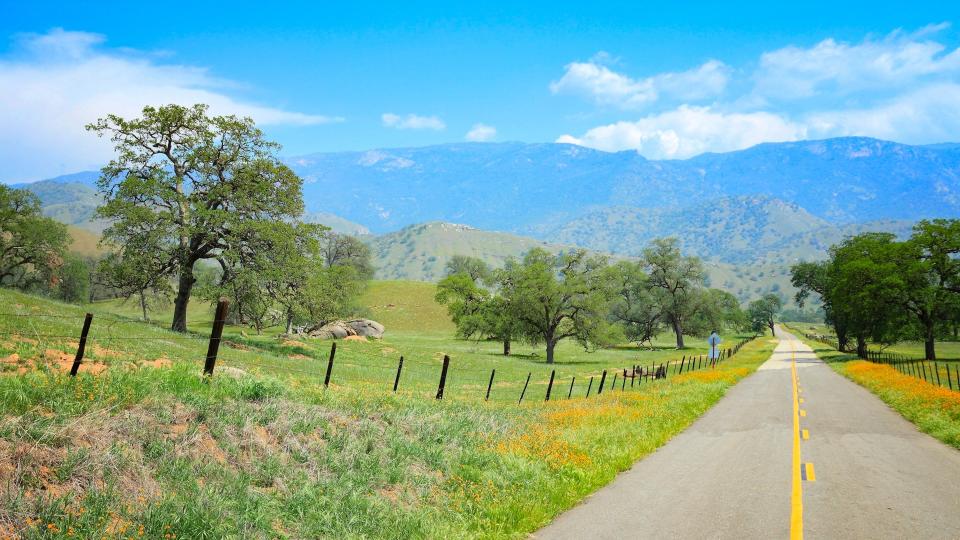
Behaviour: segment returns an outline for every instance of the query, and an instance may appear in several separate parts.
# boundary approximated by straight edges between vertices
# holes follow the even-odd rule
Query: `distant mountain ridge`
[[[368,227],[375,233],[389,232],[411,224],[437,220],[467,224],[478,228],[541,236],[600,207],[618,206],[679,210],[711,203],[725,197],[764,195],[798,205],[815,217],[839,224],[885,219],[915,220],[926,217],[952,217],[960,214],[960,145],[913,146],[873,139],[852,137],[817,141],[763,144],[737,152],[706,154],[685,160],[650,161],[632,151],[609,153],[568,144],[466,143],[357,152],[319,153],[287,159],[291,167],[305,179],[304,191],[308,209],[327,211]]]

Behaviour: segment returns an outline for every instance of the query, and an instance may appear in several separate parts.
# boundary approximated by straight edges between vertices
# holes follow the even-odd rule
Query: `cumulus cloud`
[[[688,71],[663,73],[638,80],[612,70],[604,63],[607,55],[600,55],[593,60],[586,62],[574,62],[567,65],[563,76],[549,85],[553,94],[569,94],[585,96],[602,106],[614,106],[625,109],[642,109],[664,98],[679,100],[700,100],[714,97],[722,93],[729,79],[730,68],[721,62],[712,60]]]
[[[408,114],[403,116],[392,113],[384,113],[381,117],[383,126],[396,129],[409,129],[418,130],[425,129],[439,131],[445,129],[446,125],[438,116],[421,116],[414,114]]]
[[[0,58],[0,172],[4,180],[29,180],[99,166],[112,156],[111,143],[85,131],[84,126],[109,113],[130,116],[138,115],[145,105],[208,103],[212,113],[250,116],[260,125],[314,125],[342,121],[340,118],[290,111],[252,103],[228,95],[238,84],[214,77],[204,68],[158,62],[155,57],[135,51],[103,48],[105,37],[97,34],[56,29],[44,34],[28,34],[19,37],[17,51],[5,58]]]
[[[687,72],[662,74],[638,81],[608,69],[602,61],[568,64],[564,77],[551,85],[552,92],[578,92],[600,105],[616,105],[626,109],[654,109],[639,119],[632,118],[597,126],[578,136],[566,134],[556,140],[607,150],[635,149],[650,158],[684,158],[704,152],[737,150],[763,142],[843,136],[867,136],[914,144],[959,140],[960,132],[960,48],[950,48],[936,38],[950,26],[939,23],[913,32],[897,31],[878,38],[868,36],[858,42],[844,42],[829,37],[807,47],[788,46],[761,54],[753,68],[735,70],[717,60]],[[707,107],[694,101],[722,93],[724,100],[714,99]],[[680,103],[663,103],[665,95],[674,96]],[[742,74],[739,81],[732,74]]]
[[[806,137],[806,128],[775,114],[764,112],[742,113],[726,113],[715,111],[708,107],[697,107],[685,105],[671,111],[647,116],[636,121],[622,121],[590,129],[580,137],[565,135],[558,138],[557,142],[577,144],[607,151],[636,150],[648,158],[657,159],[687,158],[708,151],[722,152],[742,149],[764,142],[797,140]]]
[[[880,92],[899,89],[914,84],[919,80],[952,77],[960,74],[960,49],[949,50],[945,45],[930,39],[931,35],[947,27],[943,25],[936,25],[911,34],[896,31],[878,40],[867,38],[859,43],[846,43],[827,38],[809,48],[791,46],[765,53],[761,57],[755,77],[756,93],[771,99],[790,99],[805,98],[822,94],[843,95],[860,91]]]
[[[466,141],[480,142],[491,141],[496,135],[497,131],[495,127],[480,123],[476,123],[472,127],[465,136]]]

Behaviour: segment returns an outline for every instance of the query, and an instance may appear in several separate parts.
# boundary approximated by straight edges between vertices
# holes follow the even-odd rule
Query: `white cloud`
[[[438,116],[421,116],[414,114],[408,114],[403,116],[392,113],[385,113],[381,115],[383,126],[398,129],[413,129],[415,130],[426,129],[439,131],[445,129],[446,125]]]
[[[208,103],[213,114],[234,114],[251,117],[260,125],[312,125],[343,121],[339,118],[289,111],[256,104],[232,97],[225,90],[239,85],[214,77],[204,68],[182,65],[158,63],[156,59],[135,51],[123,51],[98,47],[106,40],[102,35],[56,29],[46,34],[19,36],[19,51],[7,58],[0,58],[0,173],[4,180],[35,179],[99,166],[112,156],[111,143],[85,131],[83,126],[109,113],[130,117],[138,115],[145,105]]]
[[[483,142],[492,140],[496,135],[497,131],[495,127],[480,123],[476,123],[472,127],[465,136],[466,140],[476,142]]]
[[[639,119],[631,118],[595,127],[578,136],[566,134],[556,140],[612,151],[634,149],[651,158],[684,158],[704,152],[720,152],[745,148],[763,142],[844,136],[866,136],[913,144],[960,140],[960,48],[950,48],[936,37],[950,26],[938,23],[913,32],[896,31],[880,38],[868,37],[854,44],[826,38],[809,47],[788,46],[762,54],[753,69],[733,69],[717,60],[687,72],[662,74],[639,81],[614,72],[602,64],[606,58],[568,65],[565,77],[551,85],[552,92],[575,92],[586,95],[600,105],[616,105],[625,109],[647,107],[652,110]],[[695,100],[723,93],[725,100],[715,99],[707,106],[696,106]],[[664,96],[674,97],[679,103],[664,102]]]
[[[863,91],[882,91],[902,88],[922,79],[960,75],[960,48],[949,51],[947,46],[927,38],[944,29],[947,25],[935,25],[910,33],[896,31],[878,40],[867,38],[856,44],[839,42],[833,39],[826,39],[809,48],[790,46],[762,54],[755,77],[756,93],[771,99],[786,99],[805,98],[827,93],[834,95]]]
[[[960,137],[960,110],[957,106],[960,101],[960,83],[942,83],[927,86],[904,94],[870,107],[830,110],[811,113],[804,119],[811,133],[818,137],[851,136],[868,136],[901,142],[918,144],[935,142],[954,141]]]
[[[700,100],[714,97],[722,93],[730,77],[730,68],[719,61],[711,60],[694,69],[682,72],[669,72],[638,80],[614,71],[602,63],[607,55],[601,55],[590,61],[569,63],[561,79],[550,84],[550,91],[555,94],[573,94],[589,97],[599,105],[619,107],[625,109],[642,109],[663,98],[678,100]]]
[[[707,151],[722,152],[746,148],[762,142],[777,141],[790,141],[805,138],[806,128],[775,114],[764,112],[742,113],[725,113],[715,111],[708,107],[696,107],[684,105],[674,110],[644,117],[636,121],[623,121],[590,129],[580,137],[565,135],[558,138],[557,142],[571,143],[607,151],[636,150],[648,158],[659,159],[687,158]]]

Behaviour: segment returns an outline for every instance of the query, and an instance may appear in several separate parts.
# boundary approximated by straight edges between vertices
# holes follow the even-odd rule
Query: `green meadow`
[[[709,369],[611,388],[585,399],[586,380],[607,368],[664,362],[704,350],[673,351],[666,347],[644,352],[629,346],[589,353],[564,343],[556,366],[546,366],[536,346],[518,345],[516,357],[499,356],[499,344],[456,340],[442,310],[432,302],[431,284],[389,282],[373,284],[365,297],[372,316],[388,324],[383,341],[340,341],[329,389],[322,384],[330,342],[293,341],[228,327],[214,378],[206,382],[200,375],[210,326],[209,306],[194,305],[193,336],[169,333],[160,317],[150,325],[131,318],[137,306],[111,303],[77,307],[2,289],[0,401],[0,533],[30,538],[72,537],[231,538],[429,538],[444,537],[519,538],[531,533],[683,430],[768,357],[775,342],[759,338],[714,370]],[[75,380],[64,373],[74,354],[83,312],[95,313],[84,364]],[[434,400],[443,354],[452,357],[444,401]],[[400,393],[390,392],[400,354],[405,356]],[[550,370],[557,369],[554,400],[543,402]],[[491,369],[498,370],[490,403],[482,400]],[[533,374],[523,405],[516,403],[528,372]],[[565,398],[575,375],[574,399]]]

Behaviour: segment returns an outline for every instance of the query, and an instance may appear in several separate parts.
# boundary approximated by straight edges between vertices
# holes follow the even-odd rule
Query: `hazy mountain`
[[[741,196],[771,196],[806,209],[811,215],[837,224],[882,219],[916,220],[923,217],[960,216],[960,147],[953,145],[913,146],[865,138],[842,138],[829,140],[763,144],[743,151],[698,156],[687,160],[650,161],[632,151],[609,153],[566,144],[470,143],[359,152],[318,153],[287,160],[305,180],[304,191],[308,209],[333,213],[382,233],[420,222],[440,220],[467,224],[478,228],[529,234],[540,237],[601,207],[655,208],[664,211],[701,207],[704,213],[721,198]]]

